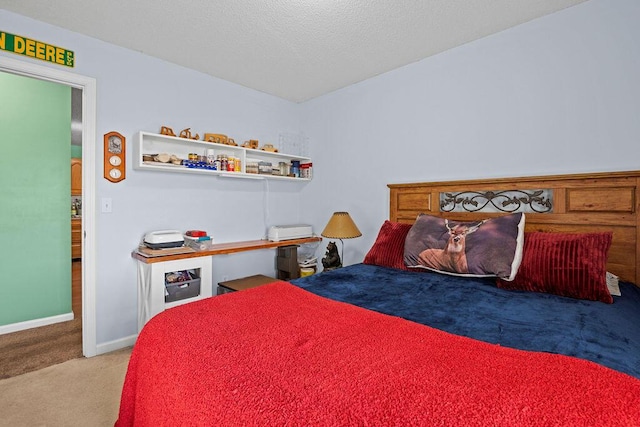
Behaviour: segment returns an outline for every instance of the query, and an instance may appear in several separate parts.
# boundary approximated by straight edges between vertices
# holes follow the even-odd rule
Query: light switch
[[[110,198],[102,198],[101,201],[101,209],[102,213],[111,213],[112,211],[112,199]]]

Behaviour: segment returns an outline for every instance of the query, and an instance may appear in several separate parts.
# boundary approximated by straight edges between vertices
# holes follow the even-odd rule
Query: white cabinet
[[[311,164],[311,159],[304,157],[221,144],[145,132],[138,132],[134,144],[133,168],[138,170],[215,175],[229,177],[262,179],[267,178],[294,181],[310,181],[311,173],[306,170]],[[211,153],[211,149],[214,156],[222,155],[240,160],[240,171],[230,171],[214,170],[206,165],[195,165],[181,160],[189,160],[190,155],[205,156]],[[301,167],[299,176],[285,176],[268,173],[247,173],[260,168],[265,171],[271,163],[271,169],[279,169],[281,162],[291,169],[294,162]],[[159,154],[166,154],[177,159],[175,164],[171,162],[162,162],[157,160]]]
[[[145,323],[154,316],[166,309],[212,296],[212,260],[210,256],[162,261],[158,259],[152,259],[159,262],[148,263],[138,260],[137,264],[138,270],[138,329],[141,330]],[[180,273],[193,273],[193,279],[185,282],[172,282],[170,277]]]

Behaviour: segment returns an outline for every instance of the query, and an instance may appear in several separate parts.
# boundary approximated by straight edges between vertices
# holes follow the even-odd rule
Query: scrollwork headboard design
[[[553,211],[552,194],[552,190],[545,189],[543,190],[516,190],[494,191],[476,191],[448,192],[440,193],[440,210],[443,212],[501,212],[505,213],[524,212],[548,213]]]

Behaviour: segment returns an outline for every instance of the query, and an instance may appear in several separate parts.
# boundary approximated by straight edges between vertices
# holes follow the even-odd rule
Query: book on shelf
[[[195,252],[195,249],[187,246],[183,246],[171,248],[156,249],[152,249],[144,245],[140,245],[136,251],[141,255],[147,257],[156,257],[172,255],[182,254]]]

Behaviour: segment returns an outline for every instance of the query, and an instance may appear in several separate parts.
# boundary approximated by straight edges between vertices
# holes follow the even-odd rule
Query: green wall
[[[82,158],[82,147],[80,146],[75,145],[71,145],[71,157],[74,158]]]
[[[63,314],[71,312],[70,193],[71,88],[58,84],[0,72],[0,143],[1,149],[0,161],[0,325],[4,325]]]

